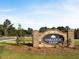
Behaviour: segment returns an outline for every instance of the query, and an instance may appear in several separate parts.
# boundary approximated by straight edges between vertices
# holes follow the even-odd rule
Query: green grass
[[[79,45],[79,39],[75,39],[75,45]]]
[[[14,52],[8,50],[4,50],[4,51],[1,56],[2,59],[79,59],[79,55],[74,55],[76,54],[72,55],[68,54],[64,55],[66,54],[62,55],[33,55],[24,53],[20,53]]]
[[[0,59],[79,59],[79,51],[78,54],[75,54],[75,52],[66,54],[56,55],[58,54],[54,55],[33,55],[28,53],[27,55],[27,53],[23,53],[15,52],[8,50],[4,48],[6,44],[5,42],[1,42],[0,45]],[[75,44],[78,45],[79,45],[79,40],[75,40]],[[32,41],[30,37],[30,39],[28,38],[29,39],[25,39],[25,41],[30,42]],[[15,44],[17,42],[13,41],[11,42],[6,42],[9,43],[14,43]]]
[[[32,38],[21,38],[20,41],[20,43],[24,43],[22,42],[28,43],[32,43]],[[16,44],[16,40],[11,40],[13,41],[6,41],[6,43],[12,44]]]

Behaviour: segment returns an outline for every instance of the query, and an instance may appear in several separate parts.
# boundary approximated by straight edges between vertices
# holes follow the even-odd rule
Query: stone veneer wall
[[[41,32],[41,33],[37,30],[33,30],[33,34],[32,32],[33,36],[32,39],[33,37],[33,47],[54,47],[54,45],[46,44],[42,41],[43,37],[49,34],[58,34],[63,36],[64,38],[64,46],[73,47],[74,47],[74,30],[67,30],[69,31],[65,33],[56,29],[50,29],[52,30],[48,30],[44,32]]]
[[[68,37],[68,46],[70,47],[74,47],[74,30],[72,29],[70,30],[68,30],[68,35],[67,33]]]

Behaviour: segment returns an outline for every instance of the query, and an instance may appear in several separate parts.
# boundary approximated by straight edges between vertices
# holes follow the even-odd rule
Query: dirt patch
[[[35,48],[30,46],[24,45],[18,45],[20,46],[14,45],[6,45],[5,48],[14,52],[29,53],[30,54],[44,54],[48,55],[53,54],[60,54],[64,55],[65,54],[69,54],[67,53],[72,54],[72,53],[75,54],[79,54],[78,51],[79,53],[79,46],[76,46],[75,49],[67,48],[60,48],[62,47],[56,48]]]

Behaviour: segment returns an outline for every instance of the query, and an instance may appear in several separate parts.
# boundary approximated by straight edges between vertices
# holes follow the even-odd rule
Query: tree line
[[[13,25],[9,19],[7,19],[2,23],[4,24],[0,24],[0,36],[18,36],[16,35],[25,36],[31,36],[32,34],[32,28],[29,28],[26,30],[22,28],[21,24],[18,25],[18,29],[17,29],[13,26],[14,24]]]
[[[72,29],[68,26],[63,27],[65,26],[60,26],[56,28],[56,27],[49,28],[45,27],[41,27],[39,30],[39,32],[43,32],[49,29],[57,29],[61,31],[66,32],[70,29]],[[75,39],[79,39],[79,28],[75,29],[74,30],[74,37]]]
[[[13,25],[9,19],[7,19],[2,23],[4,24],[0,24],[0,36],[18,36],[16,35],[23,36],[32,36],[32,33],[33,29],[29,27],[27,30],[22,28],[21,24],[18,24],[18,29],[17,29],[13,26],[14,24]],[[50,28],[46,27],[41,27],[39,30],[39,32],[43,32],[47,30],[48,29],[57,29],[61,31],[66,32],[70,29],[72,29],[68,26],[63,27],[65,26],[57,26],[59,27],[54,27]],[[74,35],[75,39],[79,39],[79,28],[75,28],[77,29],[74,29]]]

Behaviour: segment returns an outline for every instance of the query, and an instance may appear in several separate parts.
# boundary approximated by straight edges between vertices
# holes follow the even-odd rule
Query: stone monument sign
[[[57,29],[49,29],[44,32],[40,32],[37,30],[33,30],[33,38],[32,36],[33,40],[33,47],[55,47],[56,45],[59,46],[64,46],[65,48],[65,46],[73,48],[71,47],[74,47],[74,30],[71,30],[73,29],[66,31],[68,32],[63,32]]]

